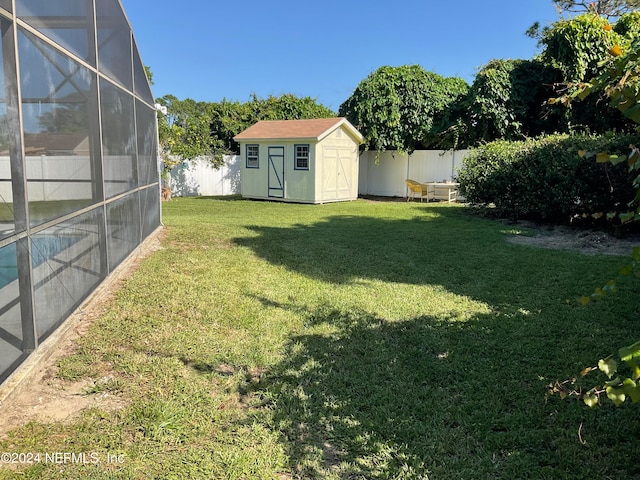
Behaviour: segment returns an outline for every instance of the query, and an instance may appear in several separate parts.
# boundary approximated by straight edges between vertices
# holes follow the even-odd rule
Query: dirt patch
[[[86,334],[93,321],[103,315],[117,291],[139,266],[144,259],[154,252],[162,248],[161,243],[166,233],[165,229],[158,229],[96,289],[93,293],[70,317],[0,388],[0,440],[6,437],[7,432],[24,425],[30,421],[53,422],[68,421],[74,418],[84,409],[95,407],[108,411],[126,407],[126,402],[116,394],[106,388],[112,379],[108,375],[96,381],[85,379],[76,382],[66,381],[57,378],[57,365],[59,360],[72,354],[77,350],[77,340]]]
[[[116,410],[123,407],[127,404],[116,395],[107,392],[92,394],[86,393],[95,388],[95,383],[86,379],[79,382],[66,382],[55,378],[55,368],[51,367],[42,374],[35,375],[38,380],[34,382],[30,381],[28,386],[23,387],[19,393],[11,396],[9,401],[0,408],[2,415],[0,419],[0,440],[4,438],[9,431],[24,425],[31,421],[39,421],[44,423],[69,421],[75,417],[83,410],[93,407],[106,411]],[[43,379],[48,376],[52,377],[48,380]]]
[[[534,246],[543,248],[575,251],[585,255],[606,255],[629,256],[634,247],[640,246],[640,234],[629,234],[622,238],[618,238],[605,232],[586,230],[579,230],[568,227],[549,227],[543,228],[524,222],[515,224],[514,232],[523,228],[523,233],[514,233],[507,238],[509,242],[517,244]]]

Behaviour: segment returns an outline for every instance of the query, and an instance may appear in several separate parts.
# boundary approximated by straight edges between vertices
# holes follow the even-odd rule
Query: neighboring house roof
[[[344,118],[322,118],[320,119],[290,120],[275,120],[259,121],[250,127],[234,137],[234,141],[281,140],[314,140],[319,141],[341,126],[343,126],[358,143],[363,143],[364,139],[360,132]]]
[[[64,134],[58,133],[52,134],[48,133],[24,134],[24,146],[26,155],[89,155],[89,140],[86,132]]]

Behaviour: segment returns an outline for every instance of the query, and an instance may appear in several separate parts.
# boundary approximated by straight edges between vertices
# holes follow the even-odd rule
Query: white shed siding
[[[252,198],[270,199],[305,203],[321,203],[356,199],[358,194],[358,167],[359,163],[358,148],[363,138],[346,119],[336,118],[324,119],[268,121],[258,122],[233,138],[240,143],[242,180],[241,193],[243,197]],[[280,185],[269,185],[270,178],[276,178],[276,169],[270,167],[268,150],[276,146],[283,149],[284,156],[279,156],[278,159],[284,158],[284,172],[278,176],[278,180],[284,180]],[[297,145],[309,145],[308,169],[296,169],[296,149]],[[248,168],[246,164],[246,145],[259,145],[259,168]],[[274,198],[273,193],[278,193],[278,198]]]
[[[316,188],[320,194],[317,201],[326,202],[356,199],[358,194],[358,143],[353,140],[346,130],[338,128],[320,142],[318,147],[319,155],[323,160],[318,166],[318,174],[316,180]]]
[[[268,167],[267,146],[263,144],[259,144],[258,168],[246,168],[246,144],[241,144],[241,196],[261,198],[268,198],[267,167]]]
[[[315,161],[315,143],[306,141],[296,141],[285,144],[285,198],[296,202],[313,203],[315,200],[315,190],[313,168]],[[305,170],[295,168],[295,145],[309,145],[309,169]]]
[[[241,169],[242,173],[241,192],[243,197],[270,199],[268,188],[269,147],[284,147],[284,200],[305,203],[321,203],[356,199],[358,194],[358,168],[359,162],[358,145],[342,128],[337,130],[318,142],[307,140],[278,141],[274,142],[269,141],[251,142],[247,144],[259,146],[259,168],[246,168],[246,143],[241,143]],[[309,170],[295,169],[295,145],[309,145]]]
[[[250,198],[277,199],[269,196],[268,186],[269,164],[269,147],[284,147],[284,199],[304,203],[315,203],[315,190],[313,166],[316,162],[315,143],[308,141],[273,141],[249,142],[250,145],[259,145],[259,168],[246,168],[246,144],[241,144],[242,179],[241,192],[242,196]],[[295,170],[295,146],[301,144],[310,146],[309,170]]]

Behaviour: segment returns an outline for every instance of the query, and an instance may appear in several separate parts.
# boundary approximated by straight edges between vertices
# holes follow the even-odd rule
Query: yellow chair
[[[409,189],[409,194],[407,197],[407,202],[411,198],[415,198],[417,194],[420,196],[421,203],[424,197],[427,197],[428,202],[428,185],[410,179],[406,179],[405,181]]]

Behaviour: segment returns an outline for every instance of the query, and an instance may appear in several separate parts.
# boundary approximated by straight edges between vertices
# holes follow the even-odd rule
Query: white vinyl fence
[[[378,162],[376,162],[376,151],[366,151],[360,156],[359,171],[359,194],[396,197],[404,197],[408,194],[405,179],[412,179],[422,183],[427,182],[454,181],[467,153],[467,150],[452,151],[420,150],[410,154],[388,151],[380,152]],[[173,196],[212,196],[240,194],[240,156],[236,155],[225,156],[224,166],[217,170],[212,167],[206,159],[198,159],[192,162],[185,162],[175,167],[171,172],[171,188]]]
[[[431,182],[455,181],[458,169],[462,166],[463,160],[467,154],[467,150],[450,151],[432,150],[416,150],[411,155],[394,151],[377,152],[373,151],[366,151],[360,156],[359,185],[359,195],[366,195],[406,197],[408,193],[405,179],[411,179],[422,183]],[[376,153],[380,154],[376,163]]]
[[[90,157],[83,155],[71,155],[67,156],[57,155],[52,156],[40,155],[34,156],[30,155],[26,157],[26,170],[29,183],[29,201],[48,201],[90,199],[94,196],[92,184],[95,180],[92,176],[92,166]],[[0,202],[13,203],[10,157],[3,155],[0,159]],[[129,157],[109,157],[109,161],[116,165],[114,172],[127,172],[126,164],[131,162]],[[118,167],[122,162],[126,167]]]
[[[240,157],[236,155],[226,155],[224,159],[224,165],[218,169],[213,168],[207,160],[202,158],[179,164],[171,171],[171,190],[173,196],[214,196],[240,194]]]

